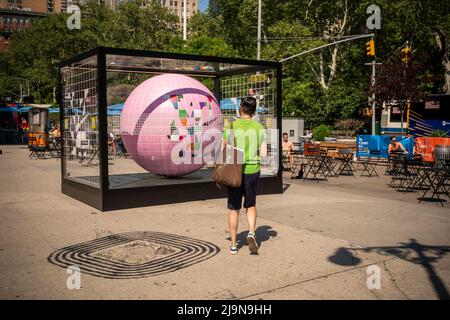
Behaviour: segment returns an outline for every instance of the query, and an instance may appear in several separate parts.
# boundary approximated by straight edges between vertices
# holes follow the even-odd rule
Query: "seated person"
[[[114,139],[115,149],[115,155],[121,157],[119,156],[125,155],[123,142],[120,134],[117,134],[115,140]]]
[[[53,138],[60,138],[61,134],[60,130],[59,125],[56,125],[54,129],[54,130],[51,131],[51,136],[52,134]]]
[[[293,162],[293,156],[292,154],[294,146],[292,142],[288,140],[288,135],[285,131],[283,134],[282,148],[283,154],[284,157],[288,157],[290,165],[291,169],[292,168]]]
[[[393,152],[397,152],[402,151],[407,154],[408,154],[408,152],[404,147],[400,141],[399,143],[394,135],[393,137],[391,137],[390,143],[388,147],[388,153],[390,154]]]
[[[110,149],[108,153],[115,155],[116,153],[116,147],[114,135],[112,132],[109,132],[108,137],[108,145],[109,149]]]
[[[389,170],[392,174],[393,170],[395,170],[394,165],[391,161],[391,154],[394,153],[398,154],[398,153],[402,152],[406,154],[409,154],[401,142],[398,142],[395,136],[392,136],[388,148],[388,160],[390,164],[389,165]],[[406,162],[403,162],[403,168],[404,172],[408,172],[406,165]]]

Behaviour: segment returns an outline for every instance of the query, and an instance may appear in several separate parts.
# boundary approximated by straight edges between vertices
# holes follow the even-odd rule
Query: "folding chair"
[[[450,165],[443,168],[435,167],[424,170],[428,173],[425,178],[429,181],[428,187],[425,191],[422,196],[418,198],[419,202],[426,201],[433,201],[440,202],[442,207],[444,202],[448,201],[446,199],[442,199],[439,195],[444,193],[450,199],[449,190],[445,187],[447,182],[450,178]],[[429,191],[432,191],[431,197],[426,197]]]
[[[320,148],[309,148],[309,149],[305,154],[305,158],[307,162],[307,167],[308,167],[307,171],[304,176],[304,179],[308,179],[317,181],[321,180],[325,180],[328,181],[326,174],[324,170],[324,163],[325,159],[324,158],[320,153]],[[310,173],[312,174],[312,178],[308,178]],[[321,175],[324,178],[320,178]]]
[[[303,162],[303,158],[300,151],[296,150],[294,150],[292,155],[293,157],[293,161],[291,169],[291,179],[299,178],[303,178],[304,173],[304,169],[305,163]]]
[[[398,153],[394,153],[390,155],[390,162],[392,166],[390,171],[389,172],[390,177],[391,175],[391,180],[388,186],[396,189],[401,186],[402,182],[401,181],[405,178],[404,175],[404,169],[403,171],[404,163],[404,159],[402,155]]]
[[[320,152],[323,159],[323,170],[325,174],[326,177],[337,177],[338,175],[335,169],[336,164],[334,162],[332,157],[328,155],[329,151],[330,150],[321,150]]]
[[[292,168],[290,162],[290,152],[288,151],[283,150],[282,153],[282,168],[283,170],[287,170],[292,171]]]
[[[36,149],[35,151],[37,140],[35,136],[30,136],[29,139],[29,151],[30,149],[29,159],[31,159],[36,156]]]
[[[375,163],[372,159],[372,155],[369,150],[369,155],[367,156],[359,156],[358,158],[358,162],[363,168],[362,173],[361,171],[360,176],[365,176],[370,177],[377,176],[378,178],[378,174],[375,169]]]
[[[51,158],[59,158],[61,155],[58,144],[57,140],[56,139],[58,138],[54,138],[48,142],[48,151],[50,155]]]
[[[32,137],[30,138],[32,142],[31,146],[31,152],[29,156],[29,159],[34,159],[32,158],[39,159],[46,159],[45,154],[47,150],[46,142],[44,138],[41,137],[43,136],[35,136],[37,137]],[[44,145],[41,144],[41,141],[43,141]]]
[[[347,175],[354,176],[355,178],[354,172],[356,172],[356,170],[352,162],[353,155],[354,153],[352,149],[340,149],[339,154],[339,159],[342,161],[340,166],[337,172],[339,176],[340,175]]]

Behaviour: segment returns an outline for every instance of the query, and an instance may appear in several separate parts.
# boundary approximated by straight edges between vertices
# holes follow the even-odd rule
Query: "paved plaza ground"
[[[450,282],[450,204],[441,207],[438,203],[417,203],[418,193],[398,193],[387,187],[389,177],[348,177],[330,178],[328,182],[319,182],[284,179],[286,190],[282,195],[265,195],[258,198],[258,226],[257,235],[261,243],[259,255],[250,255],[245,242],[237,256],[231,256],[228,251],[227,215],[223,199],[105,212],[101,212],[62,194],[60,190],[60,159],[28,160],[28,150],[23,146],[0,146],[3,152],[0,156],[0,299],[7,299],[428,299],[449,298]],[[81,289],[69,290],[66,285],[68,274],[66,268],[50,262],[48,257],[59,249],[93,240],[92,244],[122,239],[118,234],[142,235],[140,232],[158,232],[185,245],[191,243],[199,253],[191,256],[176,268],[163,272],[167,266],[161,265],[146,274],[144,268],[153,257],[149,254],[146,261],[134,261],[131,256],[123,257],[123,246],[113,253],[106,251],[91,255],[92,262],[102,264],[99,268],[111,266],[108,257],[115,253],[133,265],[134,278],[120,278],[119,273],[101,277],[100,272],[81,272]],[[381,271],[381,289],[367,289],[367,266],[377,265]],[[171,249],[149,247],[149,252],[171,255]],[[150,246],[149,242],[134,241],[127,247]],[[240,232],[246,231],[245,214],[241,214]],[[130,270],[122,259],[118,263],[120,270]],[[71,256],[87,256],[81,251]],[[189,247],[184,253],[192,253]]]

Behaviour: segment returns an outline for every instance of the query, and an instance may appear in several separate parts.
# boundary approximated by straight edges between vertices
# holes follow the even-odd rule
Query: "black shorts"
[[[227,191],[228,199],[227,205],[228,209],[233,210],[240,210],[242,206],[242,197],[244,197],[244,208],[248,208],[256,205],[256,200],[258,181],[260,176],[260,172],[253,174],[242,174],[242,182],[240,187],[227,187]]]

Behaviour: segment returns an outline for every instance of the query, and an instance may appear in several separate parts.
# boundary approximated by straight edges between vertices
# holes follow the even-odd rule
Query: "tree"
[[[12,80],[17,77],[29,79],[31,93],[36,99],[36,103],[55,103],[55,97],[58,86],[58,64],[70,57],[98,46],[109,46],[139,49],[168,50],[173,38],[179,37],[178,18],[171,14],[158,3],[151,1],[138,0],[121,4],[116,11],[112,11],[108,6],[102,5],[96,0],[91,0],[82,3],[81,29],[68,30],[66,23],[69,14],[56,14],[37,19],[33,23],[33,28],[27,31],[14,34],[9,47],[5,52],[0,53],[0,97],[6,97],[17,91],[17,83]]]
[[[376,99],[380,102],[394,103],[400,107],[402,123],[401,124],[401,130],[403,135],[403,123],[404,113],[408,104],[423,98],[425,91],[426,83],[431,81],[432,77],[426,73],[426,67],[423,63],[420,57],[416,57],[407,64],[401,61],[400,57],[398,57],[382,65],[378,68],[376,81],[375,85],[370,87],[369,92],[375,93]]]

